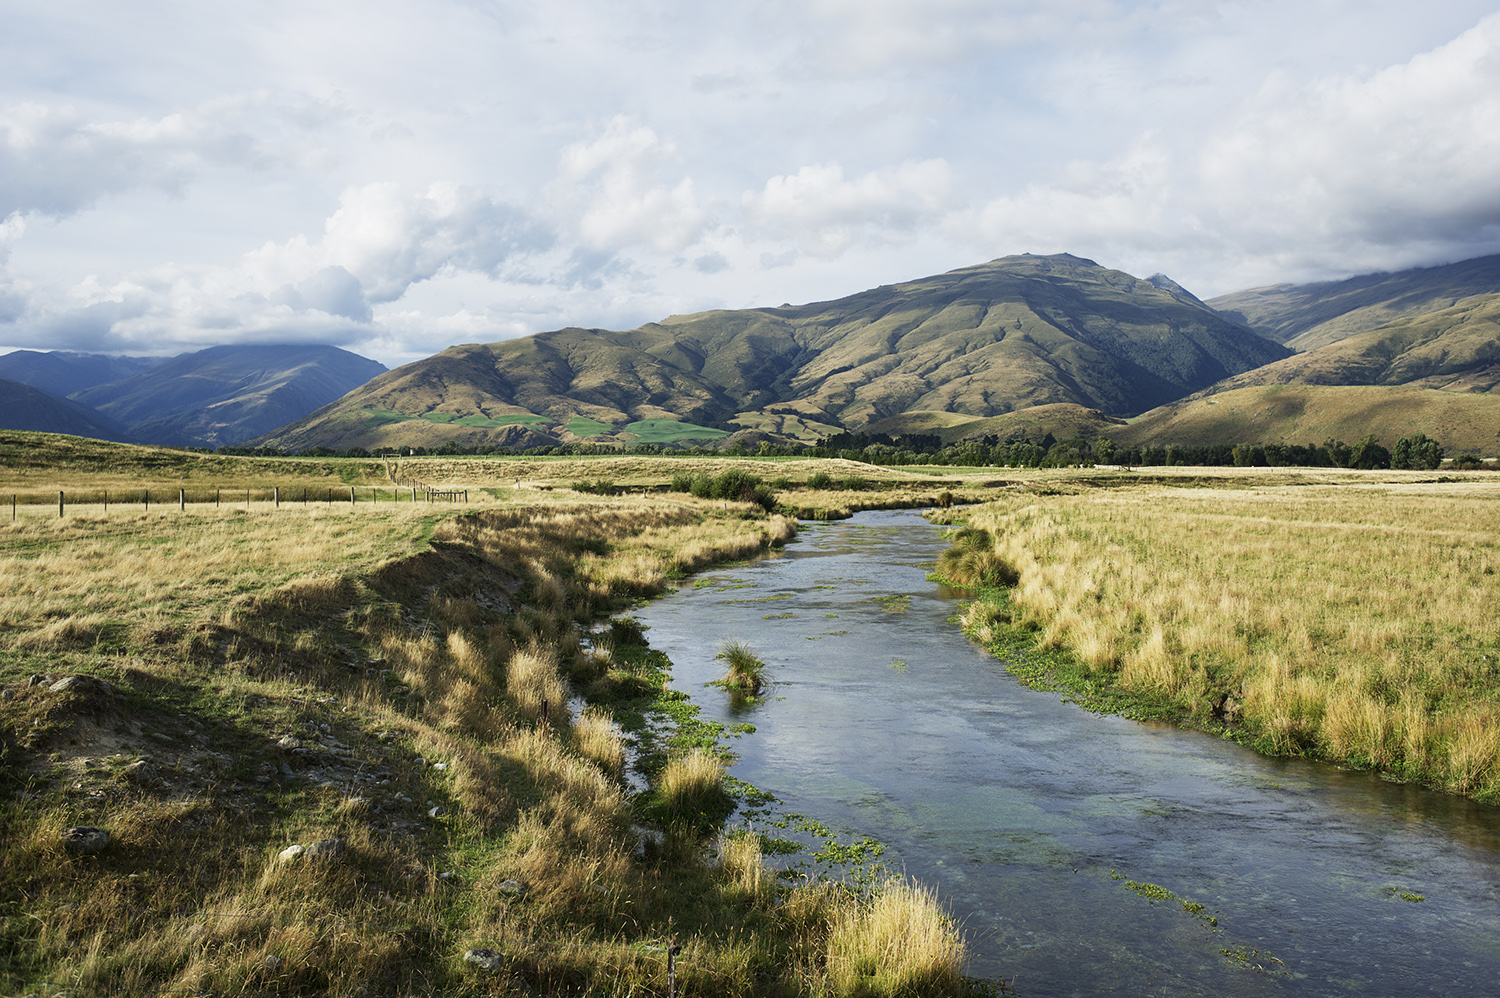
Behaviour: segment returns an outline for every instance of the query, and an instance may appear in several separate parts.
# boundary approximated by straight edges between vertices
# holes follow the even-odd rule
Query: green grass
[[[553,421],[549,418],[527,413],[516,413],[493,417],[477,415],[462,416],[451,413],[436,413],[408,414],[389,410],[367,409],[360,411],[366,427],[376,427],[416,420],[420,420],[441,425],[460,426],[469,428],[492,429],[515,425],[550,425]]]
[[[566,431],[578,437],[586,437],[606,435],[614,432],[615,428],[613,424],[579,416],[571,418],[563,424]]]
[[[686,440],[716,440],[729,435],[727,431],[704,427],[682,421],[662,418],[653,418],[629,423],[621,429],[622,435],[632,435],[642,443],[671,443]]]

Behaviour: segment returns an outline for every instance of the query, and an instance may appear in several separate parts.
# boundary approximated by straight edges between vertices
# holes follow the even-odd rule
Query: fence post
[[[273,492],[274,508],[279,509],[279,487],[273,487]]]
[[[108,494],[109,496],[107,489],[104,492],[104,510],[107,514],[109,501]]]
[[[64,493],[60,490],[58,503],[59,515],[60,518],[64,516]]]
[[[185,511],[185,488],[179,488],[179,505],[180,511]]]
[[[14,523],[16,521],[17,511],[17,495],[13,493],[13,511],[12,509],[13,514],[12,518]]]
[[[221,502],[221,490],[216,487],[216,491],[215,500],[216,508],[220,506]]]
[[[680,951],[680,947],[673,939],[669,944],[667,952],[668,956],[668,998],[675,998],[675,960],[677,955]]]
[[[147,511],[149,511],[149,488],[143,489],[143,508]]]
[[[350,490],[350,497],[351,507],[355,502],[355,488],[351,485]]]

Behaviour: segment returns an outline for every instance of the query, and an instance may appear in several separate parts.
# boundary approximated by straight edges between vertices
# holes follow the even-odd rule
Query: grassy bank
[[[0,525],[0,950],[0,992],[68,989],[70,994],[493,994],[497,993],[666,994],[666,946],[677,943],[676,989],[686,995],[956,994],[964,988],[957,931],[930,895],[900,883],[875,896],[825,882],[785,883],[770,874],[754,837],[716,838],[724,796],[722,767],[696,747],[653,740],[637,723],[662,695],[662,673],[625,624],[587,638],[597,617],[705,565],[751,556],[790,537],[794,524],[750,506],[665,496],[597,498],[531,489],[529,495],[465,510],[420,504],[268,510],[104,511]],[[70,849],[62,832],[77,825],[104,829],[111,841],[97,854]],[[919,930],[927,956],[914,960],[890,942]],[[625,767],[639,741],[647,787],[637,791]]]
[[[1500,490],[1482,481],[1371,475],[1330,484],[1235,480],[1233,488],[1126,486],[1103,489],[1064,488],[1013,494],[970,512],[970,530],[944,564],[953,577],[991,586],[963,617],[966,630],[1004,657],[1020,660],[1023,678],[1069,689],[1087,705],[1229,731],[1264,753],[1321,758],[1423,782],[1490,802],[1500,801]]]

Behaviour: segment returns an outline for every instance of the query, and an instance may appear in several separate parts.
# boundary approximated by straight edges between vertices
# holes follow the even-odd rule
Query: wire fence
[[[468,489],[445,489],[414,483],[401,486],[278,486],[238,489],[173,487],[13,492],[0,496],[0,503],[8,497],[12,522],[24,515],[51,515],[62,517],[85,508],[92,512],[131,508],[147,511],[154,509],[174,509],[185,511],[190,507],[293,507],[426,502],[469,503]]]

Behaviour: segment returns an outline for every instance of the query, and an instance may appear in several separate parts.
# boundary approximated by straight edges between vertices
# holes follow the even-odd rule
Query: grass
[[[629,423],[621,427],[622,438],[647,443],[670,443],[688,440],[717,440],[729,435],[728,431],[705,427],[678,420],[662,418],[653,418]]]
[[[712,731],[644,741],[654,722],[635,709],[665,696],[664,672],[633,650],[641,631],[623,619],[584,648],[578,627],[713,563],[747,558],[789,538],[796,525],[751,506],[677,496],[582,497],[543,486],[576,478],[566,463],[535,462],[526,474],[561,465],[561,475],[517,491],[513,464],[480,461],[424,463],[419,478],[495,489],[469,508],[424,503],[90,511],[0,524],[0,762],[0,948],[0,992],[33,993],[49,980],[81,995],[104,991],[487,994],[526,987],[553,994],[664,993],[665,964],[650,946],[681,942],[680,994],[838,994],[825,942],[845,914],[870,902],[834,885],[789,886],[769,874],[747,842],[710,848],[731,806]],[[79,485],[187,473],[227,487],[266,473],[256,459],[210,465],[199,455],[111,448],[53,471]],[[112,844],[91,857],[65,852],[59,834],[77,823],[108,829]],[[337,837],[347,848],[339,859],[280,861],[286,846]],[[501,953],[499,970],[483,971],[461,959],[473,947]],[[54,693],[50,682],[70,674],[107,682]],[[651,835],[681,832],[668,848],[650,849]],[[671,477],[642,463],[635,475]]]
[[[1092,704],[1121,704],[1143,716],[1166,716],[1234,735],[1269,754],[1310,756],[1393,774],[1487,801],[1500,800],[1500,586],[1500,489],[1481,480],[1446,482],[1409,476],[1367,476],[1358,487],[1274,486],[1232,491],[1202,488],[1123,488],[1039,499],[1021,494],[973,511],[969,523],[991,536],[985,548],[1017,571],[1013,589],[992,589],[965,614],[970,634],[1019,658],[1037,681],[1059,683]]]
[[[747,644],[736,638],[725,642],[716,656],[726,662],[727,670],[722,680],[723,685],[733,693],[751,696],[758,695],[764,687],[764,664]]]

